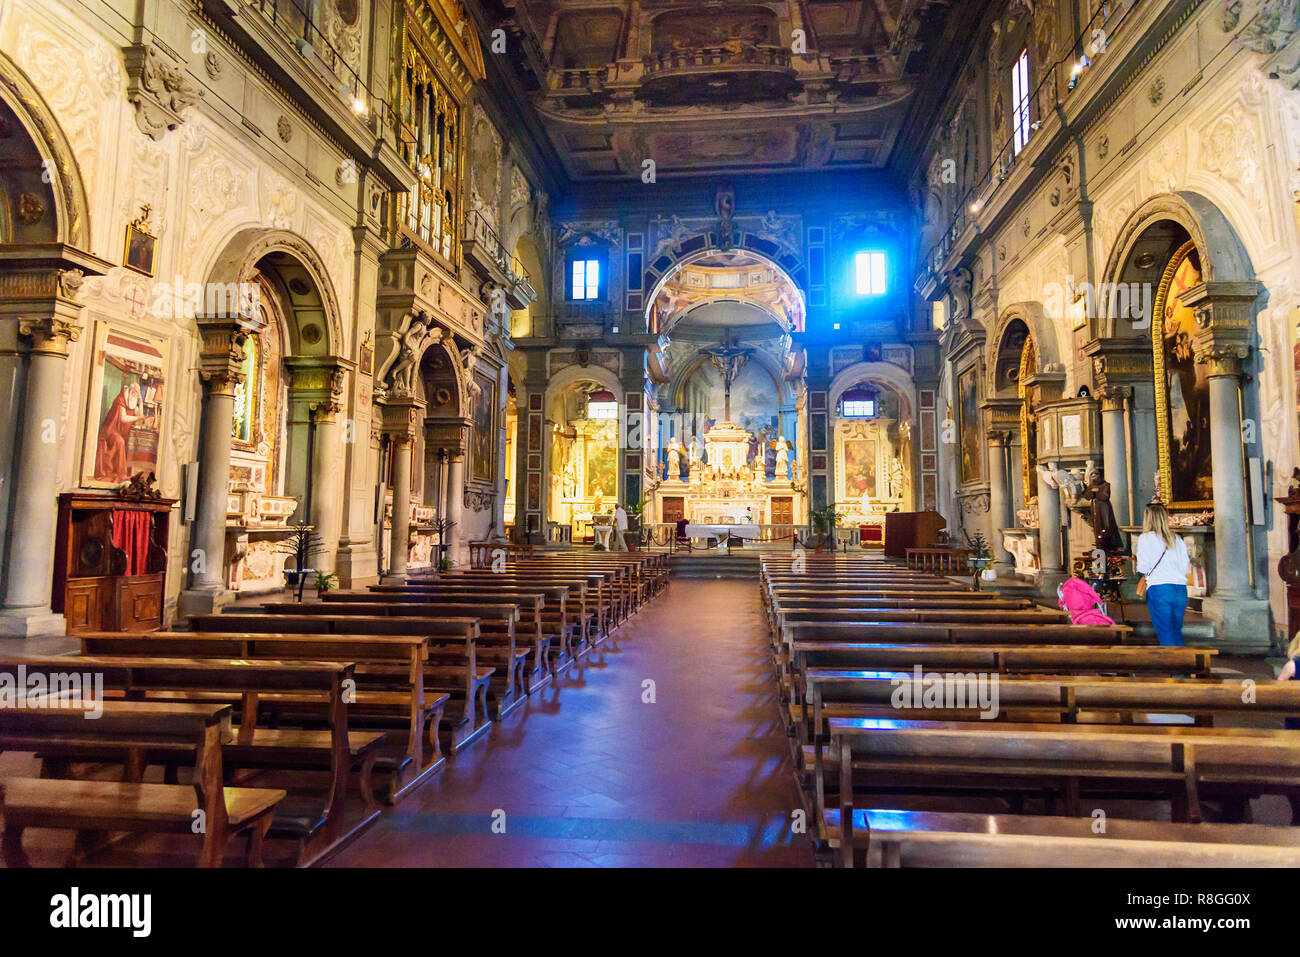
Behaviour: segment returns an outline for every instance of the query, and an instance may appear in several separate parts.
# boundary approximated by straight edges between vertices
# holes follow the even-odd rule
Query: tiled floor
[[[412,795],[331,863],[335,866],[811,866],[813,857],[806,838],[792,834],[791,813],[800,806],[777,709],[756,582],[673,580],[666,592],[615,633],[612,646],[498,725],[487,740],[450,759],[441,775]],[[504,833],[494,833],[494,816],[504,823]]]

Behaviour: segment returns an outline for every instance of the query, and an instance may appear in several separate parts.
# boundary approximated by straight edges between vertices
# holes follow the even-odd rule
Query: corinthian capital
[[[19,335],[33,339],[31,353],[61,356],[66,356],[70,345],[79,340],[82,330],[80,323],[73,319],[53,316],[41,319],[20,320],[18,326]]]
[[[1210,378],[1225,377],[1239,378],[1242,373],[1242,366],[1248,352],[1245,347],[1232,345],[1215,345],[1197,350],[1194,355],[1195,363],[1207,366],[1207,374]]]
[[[246,356],[246,344],[250,331],[235,318],[211,318],[195,317],[202,340],[199,358],[200,379],[205,383],[209,395],[233,395],[236,386],[243,381],[242,366]]]

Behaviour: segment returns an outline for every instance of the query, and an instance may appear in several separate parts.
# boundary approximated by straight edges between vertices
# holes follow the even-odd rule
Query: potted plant
[[[446,557],[444,556],[439,559],[437,564],[438,570],[444,572],[448,571],[452,568],[453,563],[450,557]]]
[[[446,555],[447,537],[456,522],[443,518],[430,522],[430,529],[438,535],[438,558],[435,566],[441,571],[445,571],[451,568],[451,561]]]
[[[646,500],[643,499],[633,504],[629,504],[625,508],[628,518],[628,528],[624,538],[629,551],[637,551],[641,538],[642,521]]]
[[[815,546],[820,551],[828,541],[832,551],[835,546],[834,531],[843,515],[833,504],[829,504],[819,509],[812,509],[809,514],[814,533],[817,539]]]
[[[323,593],[338,587],[338,579],[336,574],[317,570],[316,574],[315,587],[318,593]]]
[[[297,591],[296,600],[301,601],[308,576],[315,571],[308,567],[309,556],[325,550],[324,540],[314,531],[314,526],[302,522],[289,528],[289,536],[276,544],[277,553],[294,556],[295,568],[283,570],[287,587]]]
[[[974,535],[967,535],[966,539],[972,553],[970,563],[976,574],[984,581],[992,581],[996,579],[996,572],[990,566],[992,562],[992,555],[987,540],[981,532]]]

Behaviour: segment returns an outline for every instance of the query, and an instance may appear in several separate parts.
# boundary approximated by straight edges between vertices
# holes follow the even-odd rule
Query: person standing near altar
[[[614,525],[612,551],[629,551],[624,537],[629,527],[628,516],[622,504],[620,503],[616,505],[614,516]]]

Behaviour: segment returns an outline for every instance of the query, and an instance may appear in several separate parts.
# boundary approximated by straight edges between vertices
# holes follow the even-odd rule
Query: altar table
[[[706,525],[700,524],[687,524],[683,533],[689,538],[720,538],[727,536],[742,539],[757,539],[760,534],[760,526],[752,524],[737,525],[715,524]]]

